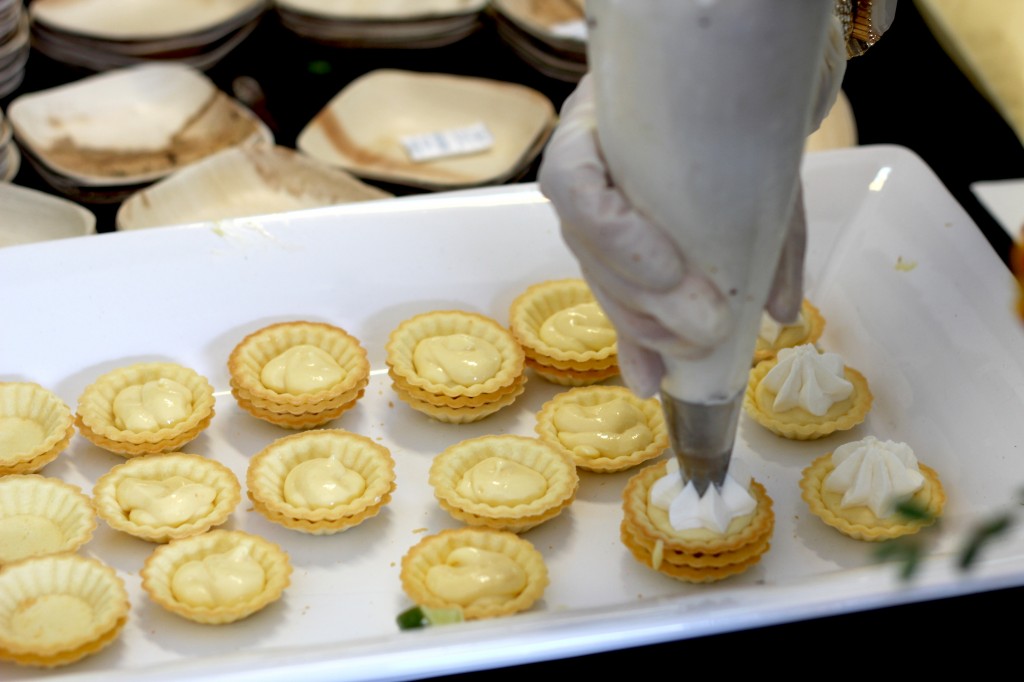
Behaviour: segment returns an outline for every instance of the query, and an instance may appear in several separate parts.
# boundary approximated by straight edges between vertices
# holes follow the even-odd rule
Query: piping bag
[[[728,471],[761,316],[770,291],[793,211],[800,210],[800,164],[820,81],[819,75],[833,3],[749,0],[588,0],[588,63],[595,87],[598,139],[612,179],[639,212],[670,236],[691,267],[698,269],[713,282],[728,304],[728,330],[720,344],[697,357],[689,347],[659,349],[666,367],[660,394],[673,448],[684,476],[702,497],[709,485],[721,488]]]

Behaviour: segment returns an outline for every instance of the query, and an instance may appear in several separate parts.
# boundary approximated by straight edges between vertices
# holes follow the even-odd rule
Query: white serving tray
[[[348,329],[366,345],[375,374],[358,406],[331,424],[379,439],[397,460],[397,491],[383,514],[336,536],[308,536],[273,525],[243,502],[225,526],[263,535],[289,551],[294,567],[292,584],[281,600],[242,622],[220,626],[198,625],[162,610],[141,592],[138,572],[153,546],[102,526],[81,552],[112,564],[128,585],[132,606],[125,632],[110,647],[69,667],[44,672],[0,663],[0,678],[117,682],[124,680],[382,680],[407,679],[572,656],[1024,584],[1024,528],[996,542],[969,574],[956,570],[953,557],[971,524],[1012,507],[1024,478],[1024,332],[1013,312],[1014,280],[980,232],[918,157],[899,147],[881,145],[809,155],[805,172],[810,223],[808,294],[828,319],[821,346],[838,353],[868,377],[876,401],[865,423],[845,434],[803,444],[779,439],[743,416],[736,451],[775,500],[776,524],[771,550],[751,571],[720,583],[694,586],[674,581],[637,563],[619,542],[620,493],[630,474],[583,474],[578,498],[561,516],[525,534],[545,556],[552,583],[531,612],[498,619],[400,633],[393,618],[410,604],[399,587],[399,564],[406,550],[426,534],[457,525],[435,502],[426,479],[431,457],[449,444],[487,433],[533,434],[534,413],[558,389],[533,376],[516,404],[479,423],[459,426],[433,422],[396,399],[385,376],[384,345],[388,333],[407,317],[430,309],[457,308],[485,313],[505,323],[510,301],[531,283],[579,273],[562,243],[552,209],[532,184],[394,199],[261,218],[93,236],[0,249],[0,380],[38,381],[73,406],[84,387],[105,371],[133,362],[163,358],[189,365],[209,377],[217,392],[217,413],[210,428],[184,450],[221,460],[243,480],[248,458],[285,432],[238,409],[228,391],[227,356],[244,334],[271,322],[294,319],[324,320]],[[868,435],[905,441],[941,475],[950,496],[942,523],[924,533],[931,549],[916,581],[902,584],[893,565],[875,564],[871,546],[842,536],[808,513],[796,483],[807,462],[841,443]],[[86,488],[120,459],[75,436],[69,450],[43,471]]]

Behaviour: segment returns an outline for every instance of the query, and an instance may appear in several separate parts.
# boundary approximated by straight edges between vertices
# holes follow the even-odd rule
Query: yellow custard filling
[[[594,301],[575,305],[559,311],[548,317],[540,327],[539,334],[541,340],[551,346],[564,350],[583,352],[606,348],[616,343],[616,334],[614,328],[601,308]]]
[[[366,488],[366,479],[356,471],[346,468],[336,455],[311,459],[300,463],[290,470],[284,481],[283,496],[286,503],[299,508],[312,509],[329,508],[349,503],[362,495]]]
[[[184,563],[174,574],[171,581],[171,589],[175,598],[184,603],[198,607],[226,606],[242,602],[258,594],[264,589],[266,574],[259,562],[252,558],[247,547],[240,546],[226,552],[213,554]]]
[[[32,452],[45,441],[47,434],[42,425],[32,419],[17,417],[0,417],[0,457],[13,457],[20,454]]]
[[[653,433],[643,412],[626,399],[616,398],[609,401],[594,405],[567,404],[559,408],[555,413],[553,421],[559,441],[575,454],[586,457],[615,457],[627,455],[647,447],[653,440]]]
[[[426,587],[442,599],[465,606],[487,600],[503,601],[517,595],[527,586],[527,573],[514,560],[502,553],[473,547],[459,547],[449,554],[445,563],[433,566],[426,572]]]
[[[131,522],[141,525],[157,527],[168,526],[177,526],[194,521],[203,517],[211,511],[217,492],[213,487],[193,481],[183,476],[173,476],[162,480],[150,480],[135,478],[126,478],[119,483],[116,490],[116,500]]]
[[[502,356],[499,350],[487,340],[468,334],[458,333],[426,338],[417,343],[413,353],[413,364],[415,371],[422,377],[437,384],[468,386],[482,383],[496,375],[502,364]]]
[[[119,429],[133,431],[154,431],[171,426],[186,419],[192,412],[193,395],[189,388],[176,381],[165,378],[129,386],[121,390],[115,397],[112,406],[115,426]]]
[[[669,537],[687,541],[712,541],[722,537],[737,534],[751,523],[757,511],[732,518],[724,532],[720,532],[701,527],[678,530],[671,523],[668,511],[660,508],[652,503],[647,504],[647,514],[653,526],[662,533]]]
[[[456,486],[456,492],[467,499],[485,504],[514,506],[528,503],[541,497],[547,492],[548,485],[547,480],[543,475],[531,468],[501,457],[488,457],[471,467],[463,476]]]
[[[266,387],[279,393],[301,394],[312,393],[331,388],[343,380],[346,372],[331,355],[319,347],[307,344],[301,344],[289,348],[266,363],[260,372],[260,381]]]

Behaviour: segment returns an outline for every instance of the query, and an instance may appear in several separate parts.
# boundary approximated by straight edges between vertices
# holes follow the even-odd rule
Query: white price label
[[[493,136],[485,124],[481,122],[469,126],[421,134],[404,136],[400,140],[410,158],[415,162],[421,162],[442,158],[476,153],[490,149],[494,143]]]

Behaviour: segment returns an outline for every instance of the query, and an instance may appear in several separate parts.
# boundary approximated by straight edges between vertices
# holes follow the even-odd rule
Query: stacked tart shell
[[[214,415],[215,400],[212,387],[206,378],[189,368],[171,362],[152,362],[135,364],[108,372],[86,387],[78,401],[76,423],[82,435],[99,447],[125,457],[172,452],[196,438],[210,423]],[[115,422],[114,401],[122,391],[164,379],[171,380],[188,388],[192,395],[190,413],[183,419],[171,425],[151,430],[139,431],[121,428]]]
[[[4,443],[0,440],[0,475],[35,473],[54,460],[66,449],[75,431],[74,418],[69,407],[50,391],[37,384],[28,382],[0,382],[0,429],[6,422],[12,430],[21,423],[41,432],[41,438],[36,442],[15,446],[11,443],[9,452],[3,447]]]
[[[0,569],[0,658],[20,665],[49,668],[70,664],[103,649],[117,638],[127,620],[129,603],[125,584],[112,568],[97,560],[69,553],[25,559]]]
[[[623,492],[623,519],[620,526],[620,539],[639,562],[671,578],[690,583],[705,583],[717,581],[743,572],[755,565],[769,548],[774,526],[773,502],[762,485],[752,480],[749,491],[757,502],[754,512],[747,518],[736,519],[724,534],[703,529],[676,531],[671,527],[666,512],[649,504],[650,488],[667,472],[664,461],[646,467],[632,477]]]
[[[233,349],[228,361],[231,391],[239,406],[255,417],[285,428],[298,429],[317,427],[337,418],[356,405],[369,381],[370,366],[365,349],[356,338],[343,329],[326,323],[299,321],[273,324],[249,334]],[[308,344],[322,350],[334,360],[344,373],[341,380],[329,387],[309,393],[279,392],[264,385],[260,375],[266,364],[291,348]]]
[[[542,282],[530,287],[515,299],[510,308],[510,327],[514,336],[525,352],[527,365],[539,375],[551,382],[567,386],[580,386],[593,384],[619,375],[617,342],[601,348],[583,351],[562,349],[551,345],[541,337],[541,328],[552,316],[575,306],[596,302],[592,292],[583,279],[566,279]]]
[[[460,424],[478,421],[513,403],[525,391],[524,353],[508,330],[492,319],[472,312],[452,310],[423,313],[404,321],[390,334],[386,349],[386,362],[394,391],[410,407],[439,421]],[[500,356],[500,365],[492,376],[471,385],[434,381],[427,377],[416,367],[415,354],[418,345],[429,339],[454,335],[462,335],[485,342],[496,349]]]

